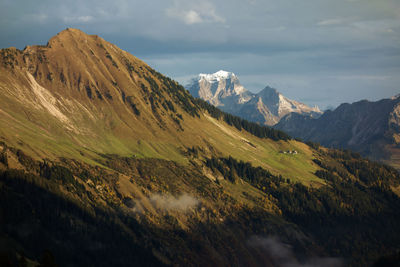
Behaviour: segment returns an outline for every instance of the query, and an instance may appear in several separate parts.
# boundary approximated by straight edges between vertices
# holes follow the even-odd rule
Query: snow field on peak
[[[199,80],[203,80],[202,79],[206,80],[210,82],[214,82],[227,79],[229,78],[236,77],[236,76],[234,73],[221,70],[212,74],[208,74],[200,73],[199,76]]]

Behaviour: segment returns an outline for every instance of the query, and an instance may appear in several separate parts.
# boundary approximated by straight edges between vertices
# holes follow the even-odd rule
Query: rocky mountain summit
[[[270,126],[275,125],[284,116],[292,112],[300,114],[305,114],[312,117],[319,117],[322,113],[318,107],[311,107],[299,102],[288,98],[284,96],[275,89],[268,86],[256,94],[249,91],[241,84],[238,78],[234,73],[221,70],[212,74],[200,74],[189,83],[186,88],[194,97],[198,97],[227,112],[251,121]]]

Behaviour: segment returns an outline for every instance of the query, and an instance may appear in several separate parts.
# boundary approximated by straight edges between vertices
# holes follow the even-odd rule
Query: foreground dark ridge
[[[216,183],[198,173],[199,165],[184,167],[170,161],[147,159],[122,158],[107,155],[103,163],[108,169],[101,168],[66,159],[59,163],[35,161],[20,151],[5,147],[0,155],[1,213],[3,217],[0,237],[7,246],[2,248],[2,261],[14,261],[22,255],[29,260],[42,261],[49,255],[61,266],[113,265],[168,265],[172,264],[201,265],[280,266],[282,259],[268,252],[274,246],[284,246],[282,242],[290,244],[294,247],[284,260],[293,264],[317,262],[364,266],[379,257],[396,251],[400,234],[395,229],[399,222],[400,199],[389,188],[400,183],[399,175],[392,169],[360,158],[354,154],[332,150],[328,152],[320,151],[318,162],[324,168],[316,174],[327,180],[328,185],[317,189],[310,188],[273,175],[265,170],[231,158],[206,158],[204,164],[215,175],[225,177]],[[228,188],[237,186],[244,189],[241,184],[246,182],[265,193],[265,197],[248,194],[243,195],[251,207],[230,196]],[[194,161],[201,158],[202,151],[195,148],[187,152]],[[19,170],[5,167],[18,164]],[[327,259],[328,255],[337,259]],[[134,191],[135,195],[126,193]]]

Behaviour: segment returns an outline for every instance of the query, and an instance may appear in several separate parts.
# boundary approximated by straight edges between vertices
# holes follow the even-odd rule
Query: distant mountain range
[[[310,107],[302,103],[289,99],[281,94],[275,89],[268,86],[256,94],[249,91],[241,85],[239,79],[234,73],[221,70],[212,74],[200,74],[189,83],[185,88],[195,97],[200,98],[221,109],[226,112],[236,115],[245,119],[265,125],[272,126],[279,122],[282,117],[292,112],[305,115],[312,117],[319,117],[322,113],[318,107]]]
[[[320,118],[313,118],[294,113],[289,114],[283,118],[274,127],[284,131],[295,137],[308,141],[318,142],[325,146],[339,148],[347,148],[359,152],[363,155],[375,160],[380,160],[400,169],[400,94],[390,99],[385,99],[375,102],[371,102],[364,100],[350,104],[342,104],[333,111],[326,111]]]

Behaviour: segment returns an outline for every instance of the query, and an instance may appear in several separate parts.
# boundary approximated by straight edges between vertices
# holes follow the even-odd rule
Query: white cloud
[[[376,36],[380,38],[381,38],[381,34],[392,34],[397,32],[397,29],[400,29],[400,20],[386,19],[384,20],[372,20],[366,21],[368,20],[356,22],[352,24],[353,27],[360,32],[367,34],[365,35]],[[391,36],[399,41],[399,34],[395,34]],[[390,40],[392,39],[388,39],[386,40]]]
[[[189,10],[184,14],[183,19],[186,24],[192,24],[199,23],[203,22],[203,20],[201,16],[195,11],[193,10]]]
[[[326,26],[341,25],[349,21],[349,19],[337,18],[333,18],[335,19],[330,19],[322,20],[317,23],[318,26]]]
[[[181,196],[177,197],[166,195],[155,194],[150,197],[150,201],[153,205],[155,207],[159,209],[168,210],[177,210],[184,211],[188,209],[192,208],[199,204],[199,201],[195,198],[187,194],[182,194]]]
[[[63,18],[63,21],[66,23],[85,23],[89,22],[93,20],[93,17],[91,16],[85,15],[87,16],[67,16]]]
[[[129,202],[127,206],[132,208],[133,211],[141,213],[148,209],[146,203],[148,203],[155,209],[159,211],[172,211],[185,212],[196,207],[200,203],[199,200],[188,194],[185,193],[177,197],[169,195],[159,194],[153,194],[148,198],[144,198],[133,201],[133,200]]]
[[[175,0],[173,6],[166,9],[165,13],[168,17],[173,18],[180,20],[186,24],[189,25],[208,22],[209,23],[225,23],[225,19],[217,13],[215,6],[211,3],[207,1],[200,3],[196,2],[188,1]]]
[[[332,78],[335,78],[345,80],[375,80],[382,81],[387,80],[391,78],[391,76],[385,75],[342,75],[340,76],[332,76]]]

